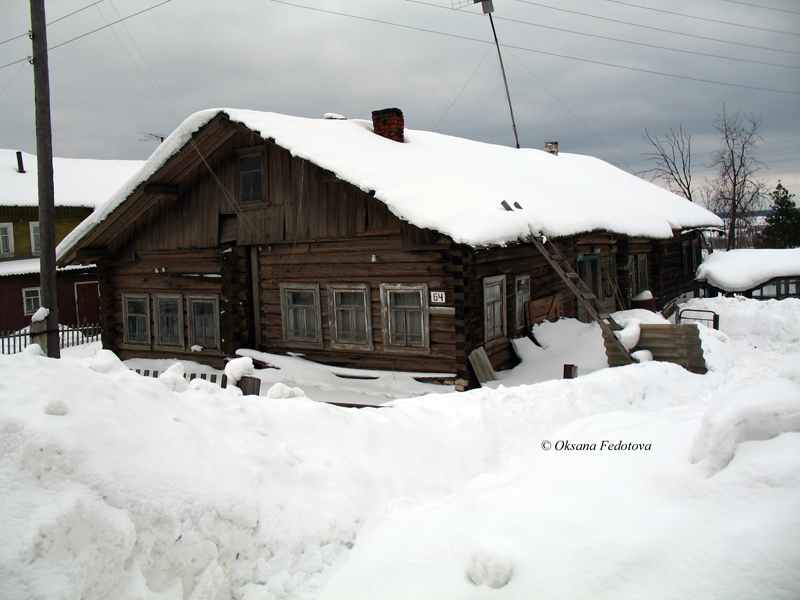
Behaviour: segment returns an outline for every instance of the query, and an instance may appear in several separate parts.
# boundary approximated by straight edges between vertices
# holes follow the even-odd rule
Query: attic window
[[[263,191],[263,181],[262,158],[260,154],[242,156],[239,161],[240,177],[240,199],[241,203],[246,203],[262,201],[264,196]]]

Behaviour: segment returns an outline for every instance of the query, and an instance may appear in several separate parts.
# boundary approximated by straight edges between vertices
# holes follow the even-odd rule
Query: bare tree
[[[663,138],[650,134],[646,129],[642,137],[652,147],[653,151],[645,154],[649,160],[655,163],[654,167],[640,174],[649,174],[652,179],[662,179],[666,184],[669,190],[692,201],[691,150],[691,135],[684,133],[681,125],[676,133],[671,127],[669,131]]]
[[[729,115],[724,104],[713,125],[720,135],[721,147],[712,153],[711,165],[717,172],[717,176],[704,191],[709,208],[723,217],[727,231],[726,250],[741,247],[747,236],[739,234],[753,228],[754,212],[761,207],[766,192],[764,183],[756,179],[756,174],[763,165],[757,158],[758,144],[764,140],[760,134],[761,118],[753,115],[743,115],[738,111]]]

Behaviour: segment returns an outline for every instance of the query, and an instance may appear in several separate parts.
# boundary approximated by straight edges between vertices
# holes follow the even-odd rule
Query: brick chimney
[[[379,110],[372,111],[373,128],[375,133],[389,139],[400,142],[404,142],[404,120],[402,111],[397,108],[388,108]]]

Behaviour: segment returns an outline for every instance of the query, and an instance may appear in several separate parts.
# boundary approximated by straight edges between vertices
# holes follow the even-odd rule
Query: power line
[[[761,46],[728,40],[715,38],[666,29],[650,26],[637,24],[624,21],[557,7],[542,4],[528,0],[515,0],[521,3],[547,9],[610,22],[656,31],[698,39],[757,49],[799,55],[800,51],[786,50]]]
[[[800,66],[788,65],[748,59],[719,55],[657,45],[616,38],[572,30],[505,17],[497,16],[495,19],[529,26],[598,39],[634,45],[644,47],[686,54],[746,63],[800,70]],[[448,10],[453,10],[447,7],[420,0],[405,0],[406,2]],[[468,12],[468,14],[478,17],[483,16],[474,12]]]
[[[84,7],[74,11],[68,14],[53,20],[47,23],[47,26],[49,26],[94,6],[104,1],[105,0],[98,0]],[[27,32],[8,39],[1,42],[0,41],[0,45],[4,44],[11,41],[25,37],[29,34]]]
[[[800,15],[800,11],[795,11],[787,9],[778,8],[759,5],[741,1],[737,0],[720,0],[722,1],[761,9],[770,10]]]
[[[800,33],[775,30],[751,25],[747,25],[713,19],[685,14],[656,8],[652,7],[642,6],[632,3],[619,0],[604,0],[608,2],[636,8],[685,18],[726,25],[774,33],[797,36],[800,36]]]
[[[93,30],[80,35],[61,43],[48,48],[48,52],[78,40],[122,22],[166,4],[173,0],[163,0],[162,2],[137,12]],[[22,58],[7,64],[0,66],[1,69],[23,62],[28,58]],[[87,8],[99,3],[99,2],[94,3],[84,8]]]
[[[542,88],[566,109],[572,116],[579,123],[612,154],[623,164],[627,167],[629,171],[633,172],[633,170],[627,162],[621,157],[585,123],[570,109],[570,107],[559,98],[530,70],[513,53],[509,52],[514,59],[540,84]]]
[[[685,80],[753,90],[794,95],[800,95],[800,92],[767,88],[717,81],[706,78],[694,77],[656,71],[635,67],[626,66],[594,60],[506,44],[500,44],[505,48],[528,52],[603,66]],[[412,30],[426,33],[430,33],[447,37],[488,44],[493,42],[467,36],[438,31],[410,25],[401,24],[353,14],[340,12],[297,4],[283,0],[271,0],[272,2],[312,11],[340,16]]]

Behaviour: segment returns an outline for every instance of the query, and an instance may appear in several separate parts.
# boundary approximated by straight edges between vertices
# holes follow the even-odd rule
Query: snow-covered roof
[[[187,144],[193,134],[221,113],[293,153],[331,172],[384,202],[395,215],[417,226],[442,232],[457,242],[477,247],[514,242],[533,233],[551,236],[564,236],[598,230],[630,235],[657,238],[671,238],[673,230],[723,225],[714,213],[596,158],[561,152],[558,156],[536,149],[515,149],[424,131],[406,129],[404,144],[373,134],[371,122],[361,120],[300,118],[273,113],[231,109],[211,109],[191,115],[162,143],[140,171],[64,241],[58,249],[61,257],[94,226],[102,221],[135,190]],[[507,212],[500,203],[519,207]]]
[[[709,255],[699,267],[696,275],[698,279],[705,279],[715,287],[728,292],[739,292],[749,290],[777,277],[800,276],[800,248],[795,249],[739,249],[726,252],[718,251]]]
[[[36,274],[40,273],[40,258],[31,258],[27,259],[0,261],[0,277],[19,275]],[[56,270],[61,271],[87,268],[83,265],[59,267]]]
[[[53,157],[55,206],[95,208],[106,200],[127,180],[137,173],[146,162],[139,160],[103,160],[63,158]],[[16,150],[0,149],[0,206],[16,206],[33,207],[38,206],[38,177],[37,156],[22,152],[25,173],[18,173]]]

